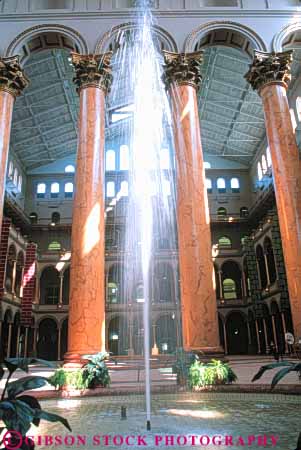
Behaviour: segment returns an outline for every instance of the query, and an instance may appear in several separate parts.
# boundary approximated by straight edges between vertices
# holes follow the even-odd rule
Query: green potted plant
[[[71,431],[70,425],[66,419],[58,415],[44,411],[36,398],[29,395],[22,395],[25,391],[32,390],[42,387],[48,383],[48,379],[41,376],[26,376],[14,381],[10,381],[14,373],[19,369],[28,373],[30,364],[37,363],[53,367],[48,361],[32,358],[9,358],[0,363],[0,380],[3,379],[5,372],[4,367],[7,369],[8,373],[0,402],[0,420],[6,425],[0,429],[4,434],[0,442],[1,448],[6,448],[4,443],[8,441],[11,448],[19,448],[22,450],[34,449],[34,443],[30,438],[26,438],[26,434],[29,430],[32,424],[39,426],[41,419],[53,422],[59,422]],[[8,430],[13,432],[9,437]]]

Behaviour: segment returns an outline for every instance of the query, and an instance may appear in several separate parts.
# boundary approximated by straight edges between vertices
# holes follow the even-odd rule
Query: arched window
[[[269,279],[271,284],[275,283],[277,276],[273,247],[271,241],[267,236],[264,241],[264,249],[267,259],[267,263],[269,275]]]
[[[258,245],[256,249],[256,255],[259,273],[261,285],[261,288],[264,289],[267,287],[267,275],[263,249],[261,245]]]
[[[218,178],[217,181],[217,188],[219,193],[225,193],[226,191],[226,183],[224,178]]]
[[[120,195],[124,197],[128,196],[128,182],[124,180],[124,181],[121,182],[120,189]]]
[[[18,191],[21,192],[22,190],[22,176],[20,173],[18,180]]]
[[[170,168],[170,160],[169,149],[167,148],[163,148],[160,153],[160,166],[162,170],[169,170]]]
[[[53,267],[48,267],[43,270],[40,280],[40,293],[41,303],[48,305],[54,304],[52,305],[58,304],[59,300],[59,295],[60,283],[59,272]]]
[[[122,266],[117,264],[114,264],[114,265],[110,267],[108,275],[107,300],[110,303],[121,303],[124,299],[121,291],[122,287],[122,277],[123,275]]]
[[[162,303],[169,303],[174,301],[174,280],[172,267],[168,264],[164,263],[160,263],[155,266],[154,273],[155,290],[154,295],[154,301]]]
[[[227,278],[223,280],[223,295],[224,299],[237,299],[236,284],[234,280],[229,278]]]
[[[225,299],[229,299],[242,298],[242,275],[240,267],[236,262],[230,260],[223,263],[221,268],[222,272],[223,290],[223,295]]]
[[[272,166],[272,162],[271,157],[270,149],[268,146],[266,150],[266,155],[267,163],[268,167],[271,167]]]
[[[116,170],[115,151],[113,150],[108,150],[106,153],[106,171],[112,171]]]
[[[249,211],[247,207],[241,207],[240,210],[240,217],[243,218],[244,218],[248,217],[249,213]]]
[[[53,212],[51,218],[51,224],[54,225],[58,224],[60,221],[60,214],[57,212]]]
[[[13,182],[15,186],[17,186],[18,180],[18,170],[16,167],[14,170]]]
[[[230,238],[225,236],[223,236],[219,238],[218,241],[219,248],[228,248],[228,249],[232,247],[232,242]]]
[[[263,174],[266,174],[268,167],[267,168],[267,163],[266,159],[265,154],[263,154],[261,159],[261,163],[262,169]]]
[[[46,184],[44,183],[38,183],[37,188],[37,197],[39,198],[43,198],[45,197],[46,189]]]
[[[210,169],[211,167],[211,163],[205,161],[204,164],[204,169]]]
[[[222,220],[223,219],[227,216],[227,212],[226,208],[222,207],[218,208],[217,212],[218,218]]]
[[[55,182],[51,184],[51,198],[58,198],[60,189],[60,187],[59,183]]]
[[[208,193],[212,193],[212,180],[210,178],[206,178],[206,185],[207,191]]]
[[[38,217],[37,213],[33,212],[29,214],[29,216],[31,224],[37,224]]]
[[[115,182],[113,181],[109,181],[108,183],[107,181],[106,190],[106,196],[109,198],[111,198],[115,196]]]
[[[14,169],[13,161],[10,161],[9,166],[8,173],[8,177],[11,178],[13,177],[13,173]]]
[[[61,244],[57,241],[52,241],[48,246],[48,250],[51,251],[57,251],[61,250]]]
[[[72,198],[73,196],[73,187],[74,187],[72,182],[66,182],[64,188],[65,198]]]
[[[75,166],[70,164],[66,166],[65,169],[65,173],[74,173],[75,171]]]
[[[120,159],[119,166],[120,170],[129,170],[129,147],[126,145],[121,145],[120,150]]]
[[[135,290],[135,298],[137,303],[143,303],[145,302],[144,295],[144,287],[142,283],[140,283],[136,285]]]
[[[258,180],[261,181],[263,177],[262,166],[261,168],[261,164],[258,160],[257,167],[257,172]]]
[[[239,179],[235,177],[236,178],[231,178],[230,184],[231,186],[232,193],[239,193],[240,191],[240,183]]]

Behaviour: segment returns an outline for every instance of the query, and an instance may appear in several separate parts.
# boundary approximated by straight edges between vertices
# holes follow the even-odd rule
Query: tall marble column
[[[271,54],[256,51],[253,63],[245,77],[262,98],[265,118],[267,137],[271,154],[275,191],[281,235],[287,278],[295,337],[301,337],[301,178],[299,153],[291,120],[290,112],[286,93],[291,77],[292,51]]]
[[[105,350],[105,310],[104,265],[105,261],[104,248],[105,221],[104,214],[104,150],[105,128],[105,96],[111,85],[112,77],[110,65],[111,53],[100,55],[80,55],[73,52],[72,59],[76,74],[74,79],[80,99],[78,150],[76,172],[71,245],[72,254],[71,261],[68,342],[68,351],[65,355],[65,364],[70,365],[81,365],[83,355],[96,353]]]
[[[177,210],[179,253],[181,300],[182,314],[183,342],[185,350],[213,353],[222,351],[219,340],[216,296],[214,286],[215,275],[212,260],[210,221],[200,132],[200,124],[198,110],[197,90],[201,83],[201,74],[202,52],[187,54],[180,54],[164,52],[165,64],[164,82],[170,93],[173,113],[174,138],[176,158],[177,196]]]
[[[12,119],[13,108],[16,97],[20,95],[29,82],[22,70],[19,63],[19,56],[13,56],[15,57],[0,58],[0,224],[2,223],[3,215],[3,209],[5,186],[6,172]]]

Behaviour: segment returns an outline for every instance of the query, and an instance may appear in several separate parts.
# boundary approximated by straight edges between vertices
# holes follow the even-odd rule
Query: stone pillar
[[[27,327],[29,326],[25,327],[25,336],[24,351],[24,355],[25,359],[27,357],[28,349],[28,341],[29,327]]]
[[[28,243],[26,250],[24,270],[24,275],[22,281],[23,290],[23,294],[21,302],[21,324],[27,327],[31,326],[32,320],[32,306],[34,299],[35,292],[36,270],[36,257],[37,245],[34,243]]]
[[[292,124],[286,92],[291,79],[290,68],[292,60],[292,51],[271,54],[255,51],[254,61],[245,77],[262,98],[263,104],[268,142],[271,154],[276,199],[287,277],[294,331],[295,337],[301,337],[301,212],[301,183],[299,153]]]
[[[285,319],[285,315],[284,312],[281,312],[282,326],[283,326],[284,336],[287,332],[286,323]],[[285,353],[287,354],[289,353],[288,344],[285,338]]]
[[[57,344],[58,348],[57,347],[58,361],[62,360],[61,359],[61,327],[59,327],[58,330],[58,340]]]
[[[257,353],[260,354],[261,352],[261,345],[259,333],[258,322],[257,318],[255,321],[256,334],[257,342],[257,347],[258,349]]]
[[[2,223],[3,215],[3,210],[7,161],[8,155],[12,118],[13,109],[15,98],[21,94],[24,88],[28,85],[28,80],[20,67],[18,55],[13,57],[0,58],[0,223]]]
[[[157,346],[156,337],[156,329],[157,327],[155,323],[152,324],[153,336],[154,344],[152,348],[151,354],[154,356],[158,355],[159,354],[159,350]]]
[[[7,352],[6,357],[8,358],[10,357],[11,345],[12,329],[12,325],[14,324],[10,323],[8,325],[8,339]]]
[[[80,98],[79,125],[79,132],[75,187],[75,193],[73,205],[73,218],[71,244],[72,255],[71,259],[68,343],[68,350],[65,356],[65,363],[70,366],[78,366],[82,364],[82,356],[86,354],[93,354],[105,350],[105,244],[104,239],[105,229],[104,206],[104,150],[105,128],[105,96],[110,87],[112,80],[110,64],[111,52],[103,55],[80,55],[72,52],[72,60],[76,71],[75,82]]]
[[[218,270],[218,274],[219,286],[220,298],[219,298],[223,303],[224,299],[223,291],[222,274],[222,270]]]
[[[59,276],[60,283],[59,290],[59,306],[61,307],[63,304],[63,287],[64,273],[60,273]]]
[[[266,270],[267,278],[267,287],[268,289],[271,285],[270,279],[269,268],[268,264],[267,255],[266,251],[264,251],[264,261]]]
[[[223,322],[223,326],[224,342],[224,350],[226,356],[228,353],[228,348],[227,337],[226,324],[224,320]]]
[[[21,328],[19,324],[18,326],[17,334],[16,347],[16,357],[19,357],[20,355],[19,348],[20,334]]]
[[[13,260],[13,264],[12,279],[12,294],[15,295],[15,291],[16,277],[17,260]]]
[[[270,348],[268,340],[267,329],[266,320],[267,319],[263,318],[264,335],[265,340],[266,354],[270,353],[269,352],[269,348]]]
[[[213,353],[223,351],[220,347],[216,296],[214,288],[214,271],[212,259],[212,246],[209,211],[201,142],[198,108],[197,90],[201,82],[202,51],[189,54],[180,54],[164,52],[165,64],[164,82],[170,93],[172,102],[177,180],[177,208],[181,299],[182,314],[183,344],[185,351],[202,351],[208,353]]]
[[[278,344],[276,328],[275,323],[275,317],[276,316],[272,315],[272,325],[274,341],[275,346],[277,353],[278,351]]]
[[[37,355],[37,347],[38,333],[38,329],[35,325],[34,329],[33,344],[33,356],[36,357]]]
[[[8,242],[11,223],[11,219],[7,218],[3,218],[1,230],[0,243],[0,301],[3,297],[6,272],[7,259],[8,249]]]

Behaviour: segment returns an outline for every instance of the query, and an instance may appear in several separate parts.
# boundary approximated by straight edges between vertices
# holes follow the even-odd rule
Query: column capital
[[[84,55],[73,52],[71,52],[71,56],[76,75],[73,80],[77,88],[78,93],[82,88],[91,87],[91,86],[100,88],[107,94],[110,90],[113,78],[110,64],[112,55],[112,52],[108,52],[103,54],[96,54],[98,55],[90,54]]]
[[[24,73],[20,65],[19,60],[19,56],[14,56],[12,57],[0,58],[0,91],[5,91],[10,93],[15,97],[21,95],[23,89],[27,87],[29,83],[29,80]]]
[[[166,88],[169,88],[171,84],[176,83],[179,85],[190,85],[197,89],[200,87],[202,80],[201,70],[201,66],[203,61],[203,51],[199,51],[191,53],[176,53],[165,51],[163,51],[164,61],[165,61],[164,68],[163,82],[165,83]]]
[[[283,85],[287,88],[291,80],[291,64],[293,60],[293,50],[277,53],[269,53],[258,51],[254,51],[254,58],[253,62],[250,66],[249,70],[245,76],[245,79],[251,84],[252,88],[260,93],[260,90],[265,86],[269,84],[276,84]]]

